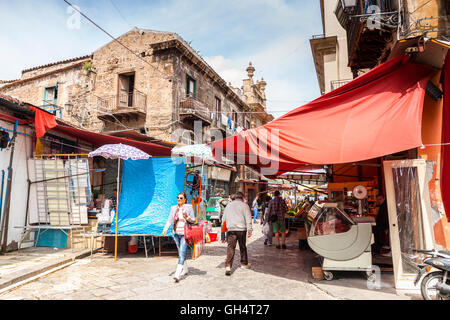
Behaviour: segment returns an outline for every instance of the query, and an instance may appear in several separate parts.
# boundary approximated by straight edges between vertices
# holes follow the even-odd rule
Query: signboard
[[[208,178],[212,180],[229,181],[231,176],[231,171],[232,170],[218,167],[209,167],[208,174]]]

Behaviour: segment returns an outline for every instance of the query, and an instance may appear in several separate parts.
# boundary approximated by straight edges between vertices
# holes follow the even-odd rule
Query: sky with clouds
[[[176,32],[192,46],[224,79],[235,87],[241,87],[250,60],[256,69],[255,77],[258,81],[262,76],[267,83],[267,110],[277,117],[318,97],[320,93],[309,42],[312,35],[322,34],[319,0],[150,0],[67,0],[79,7],[86,15],[111,34],[117,37],[136,26],[140,28]],[[112,39],[82,17],[78,26],[71,10],[63,0],[22,0],[18,1],[0,0],[0,80],[19,79],[22,69],[92,53]]]

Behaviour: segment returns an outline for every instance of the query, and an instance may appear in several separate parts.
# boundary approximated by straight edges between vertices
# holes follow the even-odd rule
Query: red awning
[[[211,143],[211,147],[216,158],[223,156],[238,163],[260,168],[263,175],[271,175],[296,170],[308,164],[316,165],[346,163],[375,158],[421,146],[421,126],[423,103],[426,85],[433,72],[431,67],[410,62],[407,56],[400,56],[373,69],[345,85],[307,104],[292,111],[264,126],[243,132],[238,135]]]
[[[441,173],[440,171],[441,179],[440,178],[441,185],[441,193],[442,195],[444,208],[447,216],[447,219],[450,223],[450,145],[447,143],[450,143],[450,50],[446,56],[444,68],[443,73],[443,88],[444,92],[443,113],[443,122],[442,143],[443,143],[441,151]]]
[[[167,147],[162,146],[151,143],[132,140],[124,138],[106,135],[76,128],[59,124],[51,130],[72,136],[92,144],[98,147],[102,146],[106,144],[118,144],[120,143],[133,146],[153,156],[171,156],[171,149]]]

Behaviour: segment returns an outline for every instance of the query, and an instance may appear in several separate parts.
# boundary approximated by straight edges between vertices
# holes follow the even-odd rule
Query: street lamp
[[[66,111],[70,114],[72,113],[73,105],[70,101],[69,101],[65,103],[65,107]]]

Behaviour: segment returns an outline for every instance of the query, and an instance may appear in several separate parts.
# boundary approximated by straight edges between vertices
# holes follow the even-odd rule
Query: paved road
[[[214,299],[294,300],[313,299],[317,300],[340,299],[404,299],[409,297],[396,295],[392,289],[374,291],[365,288],[365,279],[359,275],[352,278],[354,285],[345,280],[337,281],[333,284],[312,280],[310,267],[319,265],[315,256],[311,251],[299,250],[295,234],[289,238],[287,250],[280,250],[273,247],[264,246],[260,226],[255,224],[255,232],[248,244],[250,261],[253,265],[251,270],[240,269],[239,254],[237,250],[231,278],[224,275],[224,264],[226,245],[219,242],[208,244],[202,256],[197,261],[188,261],[190,273],[178,283],[174,283],[172,277],[177,261],[176,256],[146,258],[142,252],[136,255],[122,255],[115,263],[111,255],[98,254],[78,261],[68,267],[42,277],[32,282],[0,295],[0,299],[74,300],[132,299],[134,300],[191,299],[205,300]]]

